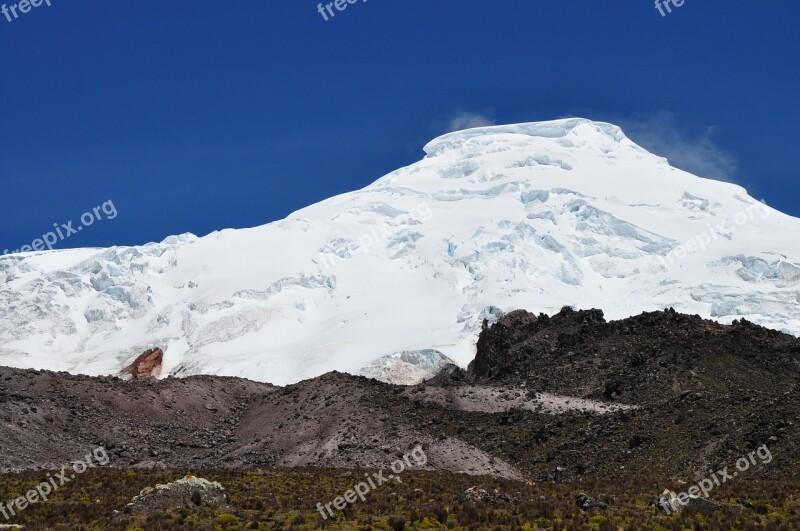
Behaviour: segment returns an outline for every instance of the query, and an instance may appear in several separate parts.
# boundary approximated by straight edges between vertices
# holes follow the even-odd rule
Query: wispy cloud
[[[668,159],[671,165],[699,176],[727,182],[735,182],[737,162],[735,154],[718,147],[712,138],[715,131],[715,127],[707,127],[699,133],[690,133],[679,126],[674,113],[661,112],[649,117],[625,120],[619,120],[619,124],[629,138],[649,151]]]
[[[447,125],[447,132],[450,132],[479,127],[495,125],[495,122],[482,114],[461,111],[455,114],[449,121]]]

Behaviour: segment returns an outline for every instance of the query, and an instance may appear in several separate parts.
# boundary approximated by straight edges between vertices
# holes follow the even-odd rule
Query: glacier
[[[564,306],[603,309],[607,318],[616,319],[667,307],[726,323],[742,318],[796,335],[800,334],[800,221],[756,201],[741,186],[693,176],[637,145],[616,125],[573,118],[545,122],[476,128],[447,134],[427,143],[423,160],[384,176],[363,189],[333,197],[293,213],[285,219],[254,228],[221,230],[200,238],[188,233],[141,246],[35,252],[0,257],[0,365],[96,375],[117,373],[143,351],[157,346],[164,350],[163,376],[205,374],[237,376],[284,385],[335,370],[356,374],[391,374],[391,360],[412,360],[411,372],[449,359],[464,367],[474,358],[476,339],[483,323],[517,308],[552,314]]]

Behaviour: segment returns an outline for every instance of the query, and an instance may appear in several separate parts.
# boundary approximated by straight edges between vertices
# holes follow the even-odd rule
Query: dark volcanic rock
[[[576,503],[577,507],[583,510],[588,510],[594,508],[607,508],[607,503],[596,498],[590,497],[585,494],[580,494],[576,496]]]
[[[684,470],[704,470],[732,464],[738,458],[765,444],[774,451],[776,461],[748,470],[748,476],[791,474],[788,457],[799,455],[788,442],[799,434],[800,407],[797,402],[800,379],[800,339],[741,320],[729,326],[668,310],[648,313],[615,322],[606,322],[600,310],[577,311],[567,308],[551,317],[520,311],[509,313],[481,334],[476,358],[470,366],[468,378],[475,384],[507,387],[524,384],[527,389],[635,406],[632,410],[601,417],[564,416],[557,422],[526,422],[537,443],[549,447],[544,456],[554,467],[536,466],[542,472],[560,466],[562,473],[548,472],[544,477],[563,478],[596,475],[601,469],[616,477],[623,470],[650,470],[663,476],[679,478],[677,460],[685,460]],[[517,447],[525,446],[524,439],[516,439]],[[676,455],[676,444],[685,446]],[[577,436],[566,436],[571,429]]]

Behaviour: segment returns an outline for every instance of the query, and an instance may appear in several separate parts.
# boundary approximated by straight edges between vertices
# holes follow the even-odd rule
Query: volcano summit
[[[324,200],[262,227],[215,232],[203,237],[185,234],[142,246],[39,252],[0,257],[0,365],[98,375],[116,374],[148,349],[163,349],[161,376],[204,374],[239,376],[283,385],[332,371],[371,374],[387,380],[417,380],[451,359],[464,368],[475,356],[475,343],[485,318],[491,324],[506,312],[520,308],[553,314],[566,305],[581,308],[602,307],[610,320],[668,307],[728,324],[739,318],[796,335],[800,332],[800,246],[800,221],[759,203],[738,185],[700,178],[680,170],[635,144],[617,126],[577,118],[546,122],[476,128],[444,135],[426,145],[423,160],[389,174],[363,189]]]

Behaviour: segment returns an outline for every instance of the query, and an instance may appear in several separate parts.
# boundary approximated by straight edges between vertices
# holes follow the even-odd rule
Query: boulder
[[[128,366],[120,372],[121,377],[128,376],[133,380],[157,379],[161,374],[163,358],[163,351],[159,348],[155,348],[146,351],[139,356]]]
[[[587,510],[593,508],[607,508],[607,503],[598,498],[594,498],[590,497],[582,493],[576,496],[576,504],[579,508],[583,510]]]
[[[693,495],[688,495],[686,503],[683,504],[675,492],[665,489],[659,497],[658,508],[667,514],[678,513],[684,510],[697,513],[709,514],[716,511],[739,511],[744,509],[741,505],[731,504],[719,502],[714,500]]]
[[[487,491],[474,485],[456,497],[456,502],[464,504],[469,503],[481,502],[493,505],[501,503],[517,503],[517,499],[513,497],[501,493],[497,490],[492,494],[488,493]]]
[[[215,508],[220,510],[229,509],[224,489],[220,483],[188,475],[184,478],[171,483],[158,485],[144,489],[127,504],[124,510],[125,513],[149,514],[167,512],[182,508],[196,509],[202,506]]]

